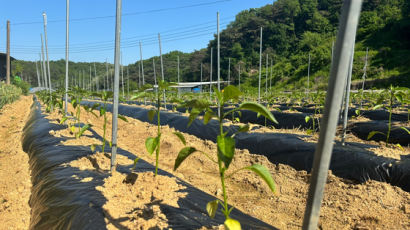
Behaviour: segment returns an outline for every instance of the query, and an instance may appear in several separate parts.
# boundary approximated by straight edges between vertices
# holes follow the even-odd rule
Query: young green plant
[[[216,118],[219,123],[219,134],[217,137],[217,160],[214,160],[209,154],[190,146],[185,147],[180,150],[174,164],[174,170],[177,170],[183,161],[195,151],[204,155],[213,162],[218,165],[219,173],[223,195],[223,201],[219,200],[210,201],[205,208],[212,219],[215,215],[220,204],[222,207],[222,212],[225,217],[225,227],[229,229],[240,229],[240,222],[229,217],[233,207],[228,208],[228,195],[226,189],[226,179],[238,172],[244,170],[248,170],[252,171],[262,178],[273,192],[275,192],[275,183],[269,172],[264,166],[257,164],[238,169],[228,175],[226,175],[235,153],[235,141],[234,136],[242,132],[247,132],[249,129],[249,125],[242,125],[234,134],[230,135],[223,128],[223,120],[232,114],[241,110],[248,110],[256,112],[258,115],[262,115],[273,122],[277,123],[273,115],[261,104],[250,102],[245,102],[236,108],[223,113],[224,104],[231,100],[237,101],[242,94],[235,86],[230,85],[224,88],[223,92],[219,91],[215,88],[214,89],[218,103],[219,109],[221,112],[219,115],[209,108],[210,104],[208,101],[199,99],[194,99],[185,103],[185,106],[191,108],[190,112],[188,125],[191,125],[201,112],[205,112],[203,118],[204,123],[207,124],[212,118]],[[185,139],[181,133],[176,132],[175,135],[186,145]]]

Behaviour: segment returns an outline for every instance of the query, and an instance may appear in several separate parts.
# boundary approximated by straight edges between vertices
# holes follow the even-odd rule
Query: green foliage
[[[219,115],[212,112],[209,108],[209,102],[203,101],[199,99],[193,99],[183,104],[190,108],[190,116],[188,126],[195,119],[196,119],[201,112],[206,112],[203,118],[204,123],[208,123],[210,119],[215,118],[219,121],[219,134],[217,137],[217,154],[216,152],[217,160],[216,161],[206,153],[199,150],[193,147],[187,146],[181,149],[175,161],[174,170],[178,168],[187,157],[196,152],[199,152],[218,165],[223,195],[223,201],[215,200],[208,203],[206,207],[208,214],[213,219],[220,203],[223,206],[222,211],[225,216],[225,227],[228,229],[240,229],[240,223],[229,216],[233,208],[228,208],[227,194],[226,190],[225,179],[242,170],[250,170],[262,178],[273,192],[275,191],[275,184],[269,172],[264,166],[255,164],[235,171],[228,176],[225,175],[235,155],[235,142],[234,135],[240,132],[245,132],[249,130],[249,125],[244,125],[240,127],[238,131],[230,136],[223,129],[223,121],[225,117],[241,109],[252,111],[264,116],[274,122],[277,122],[271,112],[261,105],[253,102],[244,102],[237,108]],[[234,86],[230,85],[221,91],[214,90],[217,99],[218,109],[221,110],[228,101],[237,102],[242,93]],[[183,144],[186,145],[186,142],[181,133],[176,133],[176,134]]]
[[[22,93],[22,92],[21,88],[19,88],[13,85],[8,85],[0,82],[0,109],[6,104],[12,103],[13,102],[19,99],[19,98]]]

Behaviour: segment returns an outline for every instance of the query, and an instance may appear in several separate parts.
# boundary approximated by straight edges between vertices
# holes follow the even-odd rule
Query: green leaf
[[[181,141],[184,145],[186,145],[186,141],[182,133],[178,132],[173,132],[173,134],[177,136]]]
[[[241,226],[239,221],[229,218],[227,219],[226,219],[224,223],[225,229],[230,230],[241,230]]]
[[[371,109],[376,110],[380,108],[383,107],[383,104],[379,104],[375,106]]]
[[[232,137],[228,137],[219,135],[218,134],[217,139],[218,157],[224,162],[225,166],[225,168],[228,168],[233,158],[235,150],[235,141]]]
[[[246,124],[242,126],[241,125],[238,131],[236,132],[238,133],[245,132],[249,131],[250,127],[249,124]]]
[[[204,124],[208,124],[208,123],[212,118],[214,115],[213,111],[210,109],[206,111],[203,118],[204,120]]]
[[[138,157],[134,159],[133,164],[132,170],[134,170],[136,166],[136,165],[138,162],[140,158]]]
[[[77,137],[81,137],[85,131],[89,129],[91,126],[92,125],[87,124],[82,127],[81,128],[78,134],[77,133]]]
[[[182,149],[181,149],[175,161],[174,167],[174,171],[178,168],[183,161],[190,155],[198,150],[193,147],[186,147]]]
[[[394,95],[398,102],[399,101],[401,104],[403,101],[403,96],[402,92],[398,92]]]
[[[244,102],[246,103],[242,103],[239,107],[239,109],[243,109],[252,111],[264,116],[268,119],[277,124],[279,124],[278,123],[270,111],[269,111],[262,105],[257,103],[251,102]]]
[[[311,117],[309,116],[305,116],[305,122],[308,123],[310,121]]]
[[[154,138],[152,137],[148,137],[145,142],[145,145],[147,150],[150,155],[152,155],[156,148],[157,148],[159,141],[159,136],[158,136]]]
[[[371,131],[368,135],[367,140],[371,139],[375,134],[381,134],[385,136],[387,135],[379,131]]]
[[[308,135],[311,135],[313,132],[313,130],[311,129],[307,129],[306,131]]]
[[[408,129],[404,127],[399,127],[405,131],[410,135],[410,131]]]
[[[196,108],[192,108],[190,112],[188,126],[188,128],[200,113],[200,111]]]
[[[217,200],[213,200],[215,201],[211,201],[207,203],[206,208],[208,215],[212,218],[214,218],[216,214],[218,207],[219,201]]]
[[[357,116],[360,116],[360,113],[361,111],[357,109],[356,108],[355,113]]]
[[[60,124],[62,124],[69,118],[64,116],[60,122]]]
[[[395,146],[399,148],[400,150],[404,151],[404,149],[398,142]]]
[[[103,116],[106,112],[106,108],[102,107],[100,109],[100,116]]]
[[[118,114],[118,118],[126,122],[128,122],[128,121],[125,116]]]
[[[93,144],[90,146],[91,151],[94,152],[96,148],[96,146],[97,145]]]
[[[152,122],[155,115],[156,115],[157,111],[155,110],[149,110],[148,113],[148,119]]]
[[[254,164],[245,168],[254,172],[262,178],[267,184],[271,190],[271,191],[275,193],[276,188],[275,183],[270,173],[267,168],[262,165],[256,164]]]
[[[232,85],[229,85],[223,89],[223,103],[224,103],[230,100],[237,100],[242,94],[242,92],[236,87]]]
[[[75,133],[76,127],[75,126],[71,126],[70,129],[71,132],[74,133]]]

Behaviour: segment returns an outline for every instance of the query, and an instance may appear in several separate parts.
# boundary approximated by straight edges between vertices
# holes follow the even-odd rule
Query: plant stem
[[[158,92],[157,101],[157,120],[158,130],[157,132],[159,140],[158,141],[158,145],[156,149],[156,161],[155,174],[153,175],[157,176],[159,160],[160,145],[161,139],[161,134],[160,117],[160,105],[161,107],[160,100],[160,95]]]
[[[106,142],[106,130],[107,118],[106,113],[105,111],[104,116],[103,132],[103,139],[102,152],[104,153]],[[106,103],[104,103],[104,107],[106,110]]]
[[[224,205],[223,203],[224,209],[224,214],[226,219],[230,218],[229,217],[229,212],[228,207],[226,190],[225,183],[225,171],[222,165],[222,162],[219,156],[218,152],[217,151],[218,161],[219,171],[220,175],[221,183],[223,191]],[[219,120],[220,136],[224,135],[223,134],[223,119],[222,115],[220,115]],[[219,107],[224,106],[220,104]]]
[[[386,148],[388,145],[388,143],[391,130],[391,120],[392,114],[393,102],[393,98],[394,94],[392,88],[391,91],[390,100],[389,115],[388,130],[386,137]]]

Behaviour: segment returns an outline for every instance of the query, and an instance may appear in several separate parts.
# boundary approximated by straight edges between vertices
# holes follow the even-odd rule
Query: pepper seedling
[[[258,115],[262,115],[273,122],[277,123],[276,119],[267,108],[260,104],[252,102],[244,102],[238,107],[223,113],[222,109],[229,100],[237,101],[242,94],[235,86],[229,85],[222,91],[218,91],[215,87],[214,90],[218,103],[220,114],[215,114],[213,110],[209,108],[210,104],[207,100],[195,99],[186,102],[184,106],[191,108],[189,118],[188,127],[198,117],[201,112],[205,112],[203,117],[203,121],[206,125],[213,117],[217,119],[219,123],[219,134],[217,137],[217,160],[214,160],[209,154],[190,146],[186,146],[180,150],[174,164],[174,170],[177,170],[184,160],[193,153],[197,152],[202,154],[218,165],[219,173],[223,195],[223,201],[218,199],[208,202],[206,209],[211,218],[215,217],[219,205],[222,205],[222,212],[225,216],[225,220],[224,224],[227,229],[240,229],[240,225],[239,221],[230,218],[230,214],[234,207],[228,208],[228,197],[226,189],[225,179],[230,177],[236,173],[243,170],[249,170],[255,173],[263,179],[268,185],[272,192],[275,192],[275,183],[267,168],[261,165],[256,164],[238,169],[227,176],[226,174],[233,159],[235,154],[235,141],[234,137],[236,134],[249,131],[249,124],[242,125],[234,134],[230,135],[223,130],[223,120],[228,116],[240,110],[248,110],[256,112]],[[184,145],[186,145],[185,139],[181,133],[175,132],[174,134],[179,138]]]

